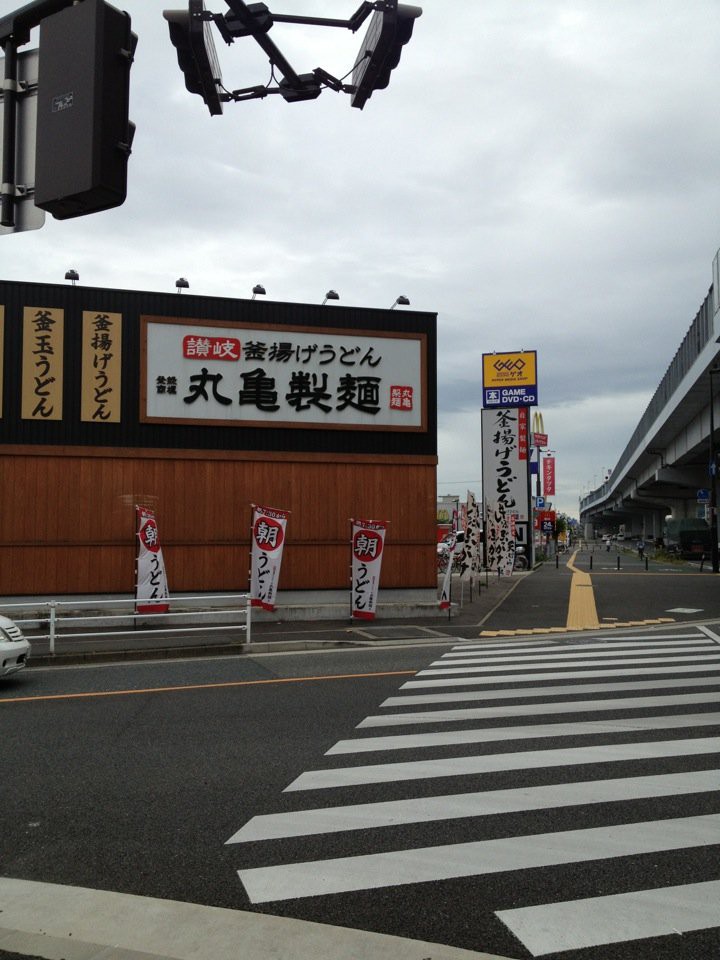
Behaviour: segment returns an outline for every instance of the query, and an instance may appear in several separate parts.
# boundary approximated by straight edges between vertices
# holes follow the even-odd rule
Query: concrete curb
[[[77,887],[0,878],[0,901],[3,905],[0,930],[0,949],[55,960],[147,960],[281,960],[508,960],[484,953],[376,933],[263,914]]]

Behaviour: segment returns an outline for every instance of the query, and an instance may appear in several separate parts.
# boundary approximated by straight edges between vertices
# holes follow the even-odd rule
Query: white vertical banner
[[[289,511],[263,507],[252,504],[251,561],[250,586],[251,606],[259,607],[271,611],[275,611],[275,603]]]
[[[468,581],[479,575],[480,571],[480,540],[481,530],[480,507],[473,492],[468,490],[467,494],[465,544],[461,570],[461,579]]]
[[[527,408],[501,408],[497,409],[483,409],[481,413],[482,435],[482,466],[483,494],[488,502],[497,502],[498,508],[505,514],[516,513],[518,521],[526,522],[530,519],[527,431]]]
[[[371,521],[351,519],[351,617],[359,619],[374,619],[376,610],[385,537],[387,525],[385,521]]]
[[[451,547],[448,551],[447,566],[444,576],[439,606],[441,610],[449,609],[451,605],[451,594],[452,574],[455,558],[461,555],[465,556],[464,552],[465,548],[465,534],[460,530],[456,535]]]
[[[515,544],[510,532],[510,516],[504,512],[503,504],[496,501],[486,500],[485,517],[486,552],[487,568],[497,570],[500,575],[509,576],[513,573]]]
[[[169,608],[169,591],[157,524],[154,511],[145,507],[136,505],[137,536],[138,542],[136,591],[136,613],[166,613]]]

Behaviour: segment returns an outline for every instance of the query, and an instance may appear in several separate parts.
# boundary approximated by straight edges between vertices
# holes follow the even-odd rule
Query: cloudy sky
[[[173,291],[176,277],[185,276],[195,294],[246,297],[261,282],[272,300],[318,303],[330,287],[338,290],[343,305],[389,307],[400,293],[409,297],[413,309],[438,312],[439,432],[438,494],[480,493],[481,358],[485,351],[538,350],[540,408],[557,462],[557,508],[577,516],[579,496],[598,483],[618,457],[711,285],[711,262],[720,244],[720,125],[717,112],[720,53],[720,3],[705,0],[419,0],[424,11],[387,89],[375,93],[362,111],[351,108],[349,96],[326,91],[316,101],[288,104],[279,96],[226,106],[224,116],[211,118],[201,99],[186,92],[161,11],[173,0],[124,0],[139,39],[132,75],[131,116],[137,125],[126,204],[112,211],[61,223],[49,217],[42,229],[0,238],[0,277],[11,280],[59,282],[73,266],[87,285]],[[351,69],[364,32],[275,24],[271,36],[299,74],[321,66],[339,78]],[[217,36],[225,86],[232,90],[269,81],[268,60],[250,38],[226,47]],[[360,0],[269,0],[273,12],[348,18]],[[24,0],[0,0],[0,14],[23,5]],[[214,13],[228,10],[223,0],[205,0]]]

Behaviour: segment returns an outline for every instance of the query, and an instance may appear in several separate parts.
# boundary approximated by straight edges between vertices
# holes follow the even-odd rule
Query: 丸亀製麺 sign
[[[253,327],[220,323],[143,318],[145,351],[142,375],[143,400],[140,419],[146,422],[174,422],[190,424],[238,425],[423,431],[428,429],[425,392],[426,338],[421,334],[390,334],[331,329]]]
[[[483,407],[524,407],[538,405],[537,372],[537,351],[521,351],[523,352],[483,354]]]

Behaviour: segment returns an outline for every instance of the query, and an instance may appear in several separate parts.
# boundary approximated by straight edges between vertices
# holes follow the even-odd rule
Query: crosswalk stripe
[[[573,694],[585,694],[603,692],[627,692],[656,689],[676,689],[680,687],[720,686],[720,676],[709,678],[696,678],[642,681],[634,680],[596,684],[576,684],[517,689],[467,691],[444,693],[396,696],[388,698],[380,704],[381,708],[426,704],[445,703],[480,700],[547,698],[558,695]]]
[[[511,683],[534,682],[548,680],[578,679],[585,678],[663,675],[679,676],[684,673],[720,673],[720,666],[700,664],[688,666],[678,665],[672,667],[649,667],[628,669],[559,671],[540,673],[534,672],[512,676],[500,674],[495,674],[489,677],[445,677],[438,679],[412,680],[405,682],[399,689],[440,686],[479,685],[483,684],[494,685],[501,683]]]
[[[596,646],[609,647],[620,643],[622,644],[638,642],[676,641],[681,640],[700,641],[703,636],[707,636],[701,625],[697,629],[703,631],[702,635],[695,631],[688,633],[677,633],[661,634],[649,633],[644,635],[636,634],[622,635],[614,634],[598,644],[581,642],[574,645],[579,648],[586,647],[592,648]],[[509,639],[505,641],[485,641],[479,643],[475,641],[466,641],[453,648],[457,650],[485,650],[492,646],[500,648],[513,649],[524,642],[517,639]],[[546,638],[536,640],[528,640],[527,644],[547,644]]]
[[[494,656],[501,652],[509,654],[542,653],[557,653],[564,650],[572,650],[580,652],[588,650],[608,650],[615,652],[622,650],[654,650],[659,651],[676,648],[682,650],[697,644],[709,647],[713,646],[712,641],[696,633],[681,635],[665,642],[660,642],[660,638],[655,637],[651,640],[637,640],[628,638],[624,640],[602,641],[595,643],[554,643],[525,649],[506,645],[502,647],[486,647],[484,643],[476,646],[465,645],[454,647],[442,656],[446,658],[489,655]]]
[[[443,731],[439,733],[429,733],[357,738],[339,741],[324,754],[333,755],[408,749],[425,749],[440,746],[550,737],[567,737],[587,735],[620,734],[654,730],[680,729],[687,727],[720,726],[720,713],[700,713],[685,715],[671,715],[641,718],[607,719],[584,722],[536,724],[526,726],[494,727],[483,729]]]
[[[283,900],[470,876],[480,876],[504,872],[697,847],[717,843],[720,832],[720,814],[710,815],[472,842],[239,870],[238,874],[251,901],[257,903]]]
[[[662,696],[644,696],[636,698],[617,698],[613,699],[521,704],[497,705],[489,707],[476,707],[376,715],[367,717],[357,725],[358,728],[429,723],[440,723],[474,719],[492,719],[519,716],[609,711],[627,711],[651,708],[705,703],[716,705],[719,698],[714,693],[706,691],[701,693],[681,694]]]
[[[225,843],[230,844],[411,824],[536,810],[650,798],[693,794],[718,790],[720,786],[720,769],[598,781],[591,781],[408,799],[302,810],[254,817]]]
[[[565,747],[557,749],[400,762],[308,771],[301,774],[285,788],[285,792],[352,786],[432,778],[439,778],[551,767],[561,767],[588,764],[620,762],[717,753],[720,746],[719,738],[696,738],[675,740],[579,747]]]
[[[549,904],[496,911],[496,915],[526,947],[535,956],[557,952],[687,932],[720,926],[720,880]]]
[[[507,664],[518,662],[514,659],[510,661],[504,660],[495,663],[478,666],[450,667],[446,666],[428,668],[418,672],[416,676],[423,677],[443,674],[447,675],[456,674],[482,673],[501,670],[509,672],[533,669],[529,663],[518,663],[516,667]],[[598,659],[586,660],[568,660],[567,658],[543,657],[541,663],[537,666],[552,666],[556,668],[561,667],[563,660],[572,668],[582,667],[635,665],[645,663],[651,658],[623,658],[602,660]],[[707,653],[703,655],[683,656],[674,657],[661,655],[652,657],[651,662],[690,664],[709,662],[717,662],[720,658],[720,648],[709,648]]]
[[[445,671],[450,667],[478,667],[488,664],[492,664],[494,669],[497,664],[516,663],[526,667],[531,671],[536,661],[555,666],[565,662],[571,667],[575,666],[577,657],[587,657],[587,653],[573,653],[565,654],[546,655],[539,657],[533,656],[452,658],[451,660],[439,659],[429,665],[429,669],[440,667]],[[692,663],[696,658],[688,655],[692,653],[702,653],[711,659],[720,656],[720,649],[712,643],[701,647],[690,647],[686,650],[679,651],[674,647],[672,653],[683,653],[682,657],[670,657],[651,652],[644,653],[641,660],[634,659],[628,662],[635,663],[641,663],[645,660],[672,660],[677,661],[688,660]],[[611,656],[615,657],[616,651],[600,650],[592,654],[593,659],[602,664]],[[455,673],[464,673],[468,671],[459,670]],[[637,651],[627,651],[633,654]],[[610,662],[615,664],[615,659]]]
[[[718,646],[708,640],[701,642],[655,646],[640,644],[609,649],[606,645],[586,645],[564,648],[556,645],[543,650],[523,652],[506,652],[499,656],[497,650],[490,653],[463,653],[452,651],[441,655],[440,659],[433,662],[430,666],[439,666],[503,662],[526,662],[538,660],[571,660],[576,657],[587,657],[589,649],[593,658],[601,659],[625,653],[630,654],[642,653],[645,658],[662,659],[659,655],[668,652],[679,654],[700,652],[718,655]]]

